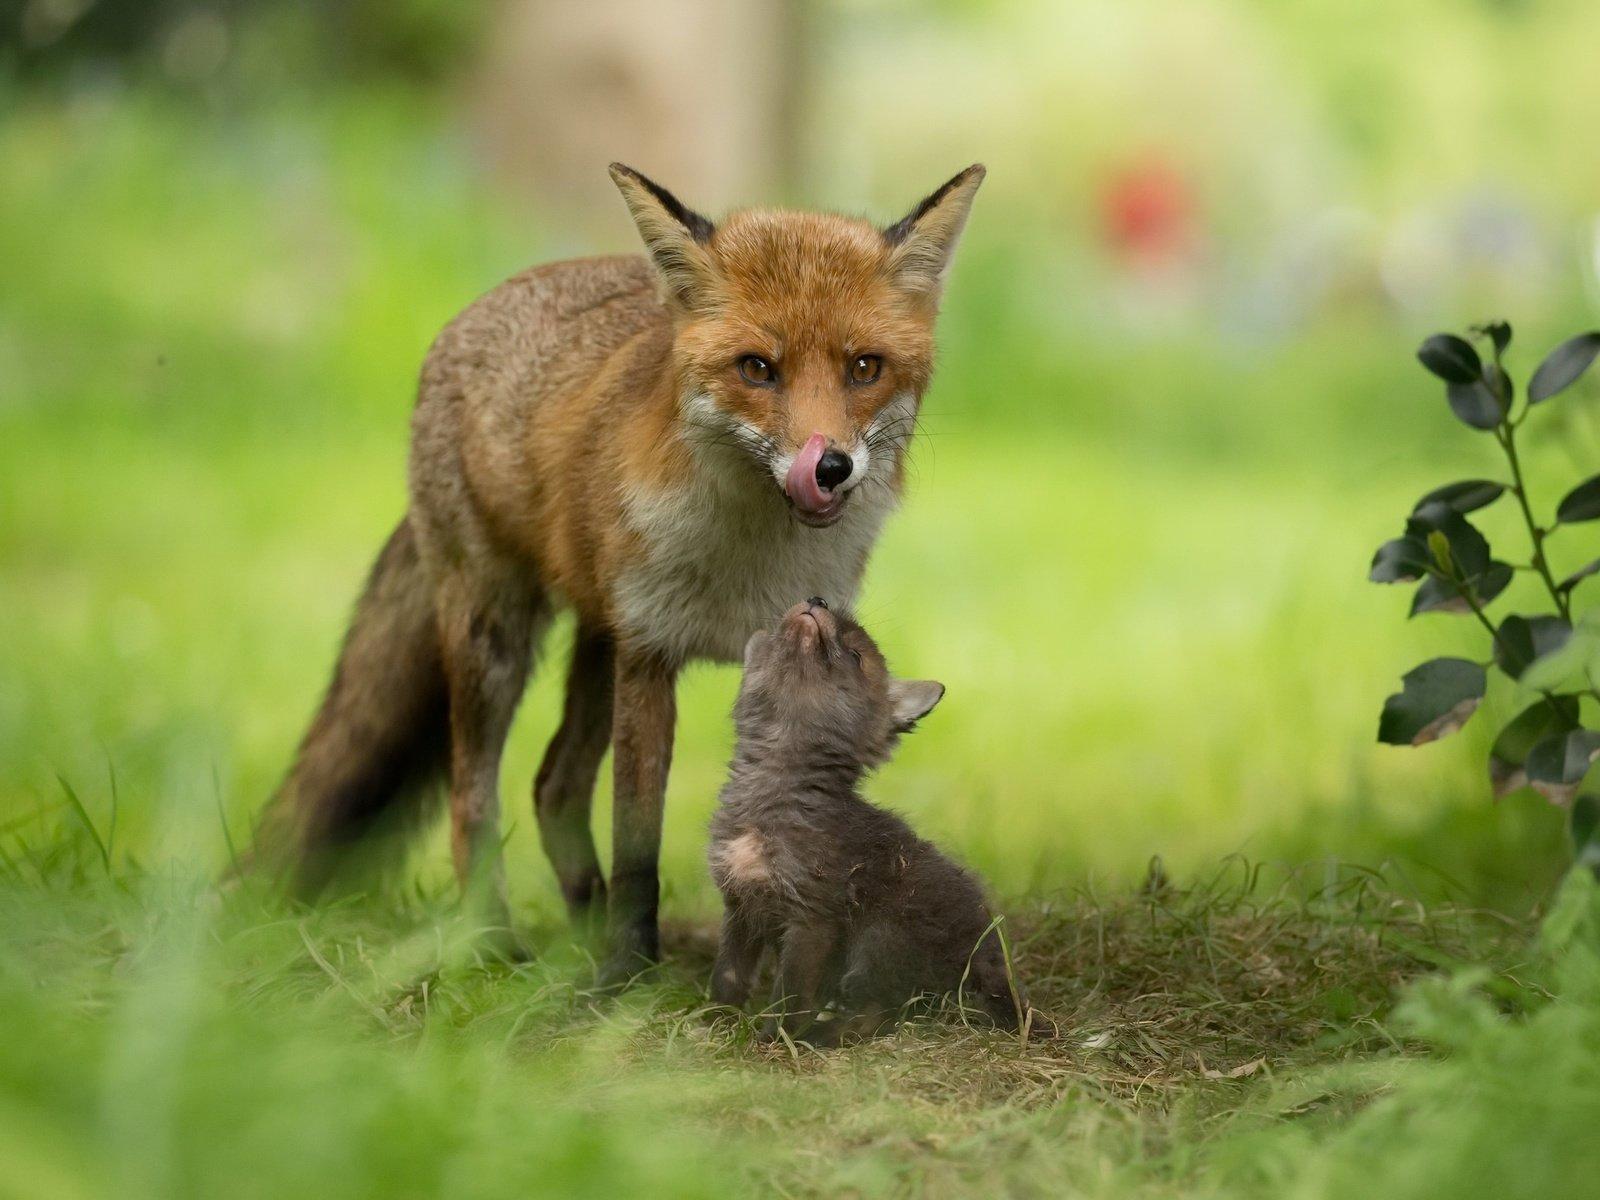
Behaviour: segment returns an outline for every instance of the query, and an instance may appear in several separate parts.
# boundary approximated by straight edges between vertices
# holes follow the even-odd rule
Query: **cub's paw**
[[[1057,1024],[1038,1010],[1030,1006],[1027,1010],[1024,1026],[1027,1030],[1027,1037],[1031,1041],[1055,1040],[1061,1035]]]

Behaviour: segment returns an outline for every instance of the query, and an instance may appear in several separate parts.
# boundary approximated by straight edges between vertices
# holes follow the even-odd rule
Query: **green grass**
[[[557,932],[541,930],[538,960],[515,969],[481,962],[442,898],[295,912],[237,890],[219,898],[206,879],[180,869],[105,873],[93,836],[70,824],[56,840],[13,838],[21,851],[0,894],[0,993],[11,1031],[0,1046],[0,1189],[20,1195],[612,1195],[629,1188],[672,1197],[739,1193],[960,1195],[976,1187],[1007,1194],[1157,1195],[1205,1154],[1256,1084],[1336,1062],[1345,1073],[1329,1102],[1353,1106],[1393,1081],[1395,1041],[1384,1025],[1394,988],[1436,963],[1508,954],[1522,931],[1460,909],[1425,909],[1367,871],[1346,870],[1317,888],[1236,862],[1186,890],[1167,883],[1132,896],[1042,895],[1016,910],[1008,924],[1019,973],[1067,1032],[1062,1042],[1026,1044],[940,1016],[846,1053],[754,1044],[751,1023],[714,1015],[702,997],[713,942],[706,926],[668,927],[669,965],[656,980],[613,1002],[587,991],[587,960]]]
[[[1002,219],[976,221],[956,277],[909,498],[875,556],[861,612],[900,669],[943,679],[949,698],[874,784],[874,794],[984,873],[1009,912],[1021,975],[1067,1032],[1060,1044],[1022,1046],[942,1020],[836,1056],[755,1048],[744,1026],[707,1019],[702,991],[715,898],[702,866],[705,824],[726,757],[732,673],[699,668],[686,679],[663,862],[672,959],[662,978],[610,1005],[587,993],[588,963],[566,940],[529,816],[529,781],[558,704],[556,669],[538,675],[515,728],[503,778],[513,907],[545,953],[518,970],[478,963],[456,918],[437,831],[383,896],[312,912],[210,887],[273,787],[316,700],[361,575],[403,507],[406,416],[417,365],[433,331],[472,296],[542,253],[540,239],[473,195],[454,144],[392,97],[200,119],[135,92],[119,104],[27,105],[0,123],[0,1139],[0,1194],[153,1196],[651,1194],[1428,1195],[1494,1178],[1504,1195],[1560,1194],[1590,1166],[1597,1000],[1568,896],[1565,950],[1527,951],[1525,917],[1546,900],[1566,861],[1560,813],[1525,795],[1492,806],[1481,772],[1484,731],[1412,753],[1372,745],[1378,705],[1407,666],[1477,639],[1450,618],[1403,623],[1404,597],[1362,583],[1369,552],[1438,478],[1492,470],[1489,452],[1451,420],[1408,354],[1420,331],[1354,312],[1284,345],[1250,350],[1197,336],[1148,343],[1062,334]],[[1531,454],[1566,480],[1597,445],[1588,409]],[[1474,961],[1491,964],[1490,989],[1433,982],[1392,1015],[1407,980]],[[1153,854],[1177,883],[1152,895],[1139,890]],[[1518,334],[1537,346],[1567,331],[1569,320]],[[1488,1159],[1526,1164],[1522,1175],[1473,1170]]]

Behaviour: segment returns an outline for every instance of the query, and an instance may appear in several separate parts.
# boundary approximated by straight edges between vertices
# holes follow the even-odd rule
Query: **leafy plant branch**
[[[1499,732],[1489,757],[1490,786],[1497,798],[1527,786],[1573,811],[1572,829],[1579,861],[1599,862],[1600,840],[1600,796],[1580,794],[1600,751],[1600,730],[1585,727],[1581,700],[1600,697],[1600,606],[1591,606],[1574,621],[1573,594],[1583,581],[1600,573],[1598,558],[1558,582],[1550,563],[1546,541],[1563,527],[1600,519],[1600,474],[1568,490],[1548,526],[1537,520],[1516,435],[1536,407],[1572,387],[1600,355],[1600,330],[1569,339],[1547,354],[1529,381],[1520,411],[1516,388],[1503,360],[1513,336],[1508,323],[1498,320],[1468,331],[1488,348],[1487,361],[1467,338],[1439,333],[1424,341],[1417,354],[1424,367],[1444,383],[1447,403],[1457,418],[1472,428],[1493,434],[1505,457],[1511,482],[1473,478],[1437,487],[1417,501],[1401,536],[1382,545],[1374,556],[1368,578],[1381,583],[1417,582],[1410,616],[1433,612],[1472,614],[1490,636],[1491,658],[1482,663],[1460,658],[1434,658],[1404,675],[1402,691],[1387,698],[1379,725],[1380,742],[1419,746],[1458,730],[1473,716],[1487,692],[1489,668],[1496,669],[1531,696],[1531,703]],[[1515,496],[1530,547],[1526,564],[1496,559],[1485,536],[1467,518],[1508,492]],[[1509,615],[1496,624],[1487,611],[1519,569],[1538,574],[1554,612]]]

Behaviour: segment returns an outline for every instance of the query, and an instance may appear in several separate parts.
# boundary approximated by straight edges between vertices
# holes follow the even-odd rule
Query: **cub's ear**
[[[663,285],[665,300],[683,311],[692,311],[704,302],[713,276],[711,261],[706,249],[715,230],[711,220],[683,205],[675,196],[637,171],[620,163],[612,163],[608,171],[623,197]]]
[[[936,297],[967,218],[976,192],[986,175],[984,165],[974,164],[958,174],[918,204],[907,216],[885,229],[883,235],[892,248],[891,267],[901,285],[909,290]]]
[[[903,680],[895,679],[890,681],[889,692],[893,707],[894,730],[899,733],[907,732],[939,703],[945,691],[944,684],[929,680]]]

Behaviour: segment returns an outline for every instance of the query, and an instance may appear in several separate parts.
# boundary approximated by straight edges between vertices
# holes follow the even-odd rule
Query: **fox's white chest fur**
[[[676,663],[698,658],[738,662],[750,633],[769,624],[796,602],[815,595],[838,607],[853,603],[870,550],[896,500],[892,489],[881,484],[855,489],[838,521],[826,528],[807,527],[793,516],[774,484],[746,463],[705,462],[691,483],[667,492],[637,493],[627,499],[627,519],[648,547],[642,561],[621,580],[617,596],[620,631],[633,641],[654,647]]]

